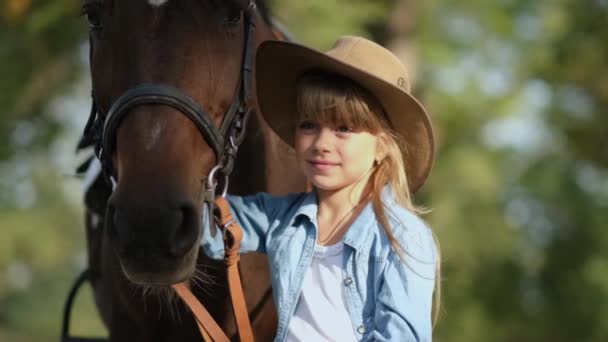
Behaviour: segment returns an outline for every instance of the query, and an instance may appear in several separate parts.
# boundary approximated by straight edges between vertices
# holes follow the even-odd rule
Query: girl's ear
[[[379,163],[386,157],[387,153],[387,137],[385,133],[380,133],[377,137],[376,146],[375,163]]]

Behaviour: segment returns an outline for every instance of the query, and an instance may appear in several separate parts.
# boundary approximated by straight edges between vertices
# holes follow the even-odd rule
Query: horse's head
[[[107,171],[116,181],[115,189],[108,203],[106,222],[107,233],[127,277],[133,282],[157,285],[166,285],[189,278],[195,269],[202,226],[202,199],[205,179],[222,154],[230,133],[235,131],[231,124],[245,113],[240,111],[251,105],[252,85],[248,71],[257,45],[272,36],[252,3],[242,0],[83,0],[83,10],[91,24],[91,69],[95,102],[99,111],[98,130],[104,122],[101,156]]]

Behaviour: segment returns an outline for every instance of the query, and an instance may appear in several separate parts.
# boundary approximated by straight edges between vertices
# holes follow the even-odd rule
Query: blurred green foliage
[[[69,83],[79,77],[77,55],[74,48],[86,35],[79,17],[79,0],[58,1],[44,0],[4,0],[0,5],[0,54],[2,79],[0,83],[0,107],[2,111],[2,120],[0,120],[0,160],[9,159],[15,150],[46,146],[59,132],[58,123],[51,117],[44,114],[46,105],[51,97],[65,90]],[[17,132],[28,131],[19,137],[15,137]]]
[[[66,183],[76,182],[65,178],[63,174],[71,171],[73,165],[61,165],[65,151],[58,140],[65,136],[65,113],[56,113],[57,106],[51,106],[52,99],[64,94],[75,80],[82,78],[83,67],[77,50],[86,36],[85,27],[79,17],[79,0],[58,1],[44,0],[3,0],[0,4],[0,231],[0,340],[22,342],[58,340],[62,306],[69,284],[84,264],[84,240],[80,207],[66,195]],[[79,312],[83,312],[82,325],[99,331],[99,323],[92,307],[90,296],[80,306]]]
[[[355,34],[371,37],[384,44],[403,39],[415,53],[416,93],[430,109],[440,143],[432,177],[416,199],[435,210],[427,217],[440,239],[443,256],[443,313],[435,332],[438,341],[607,341],[608,327],[604,322],[608,311],[608,129],[608,0],[502,0],[490,2],[479,0],[442,1],[436,0],[317,0],[299,1],[273,0],[274,12],[302,43],[326,50],[338,35]],[[58,153],[70,153],[76,135],[52,102],[74,89],[74,82],[88,77],[81,56],[87,27],[79,15],[79,0],[3,0],[0,9],[0,209],[0,341],[45,341],[57,339],[62,305],[70,283],[84,263],[84,246],[80,204],[65,186],[79,183],[61,175],[71,172],[76,162],[74,157],[58,158]],[[102,333],[89,292],[79,296],[77,332]],[[78,109],[85,120],[86,106]],[[405,29],[393,29],[406,21]]]
[[[418,44],[423,48],[420,54],[425,71],[421,86],[440,132],[441,145],[437,162],[427,193],[435,212],[429,217],[442,243],[444,258],[445,315],[437,330],[437,336],[446,341],[601,341],[608,339],[608,331],[605,327],[603,307],[608,298],[607,237],[608,197],[608,117],[605,113],[608,100],[608,30],[603,23],[608,17],[608,4],[604,1],[461,1],[448,5],[438,1],[424,1],[419,8]]]

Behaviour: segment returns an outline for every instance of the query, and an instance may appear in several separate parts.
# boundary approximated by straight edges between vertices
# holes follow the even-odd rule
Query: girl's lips
[[[337,165],[337,163],[333,163],[325,161],[308,161],[309,164],[314,168],[318,170],[327,170]]]

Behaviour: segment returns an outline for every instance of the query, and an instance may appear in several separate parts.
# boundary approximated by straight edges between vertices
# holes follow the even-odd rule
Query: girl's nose
[[[324,127],[319,130],[315,140],[314,142],[314,146],[315,150],[322,152],[324,152],[328,151],[330,147],[334,137],[334,131],[326,127]]]

